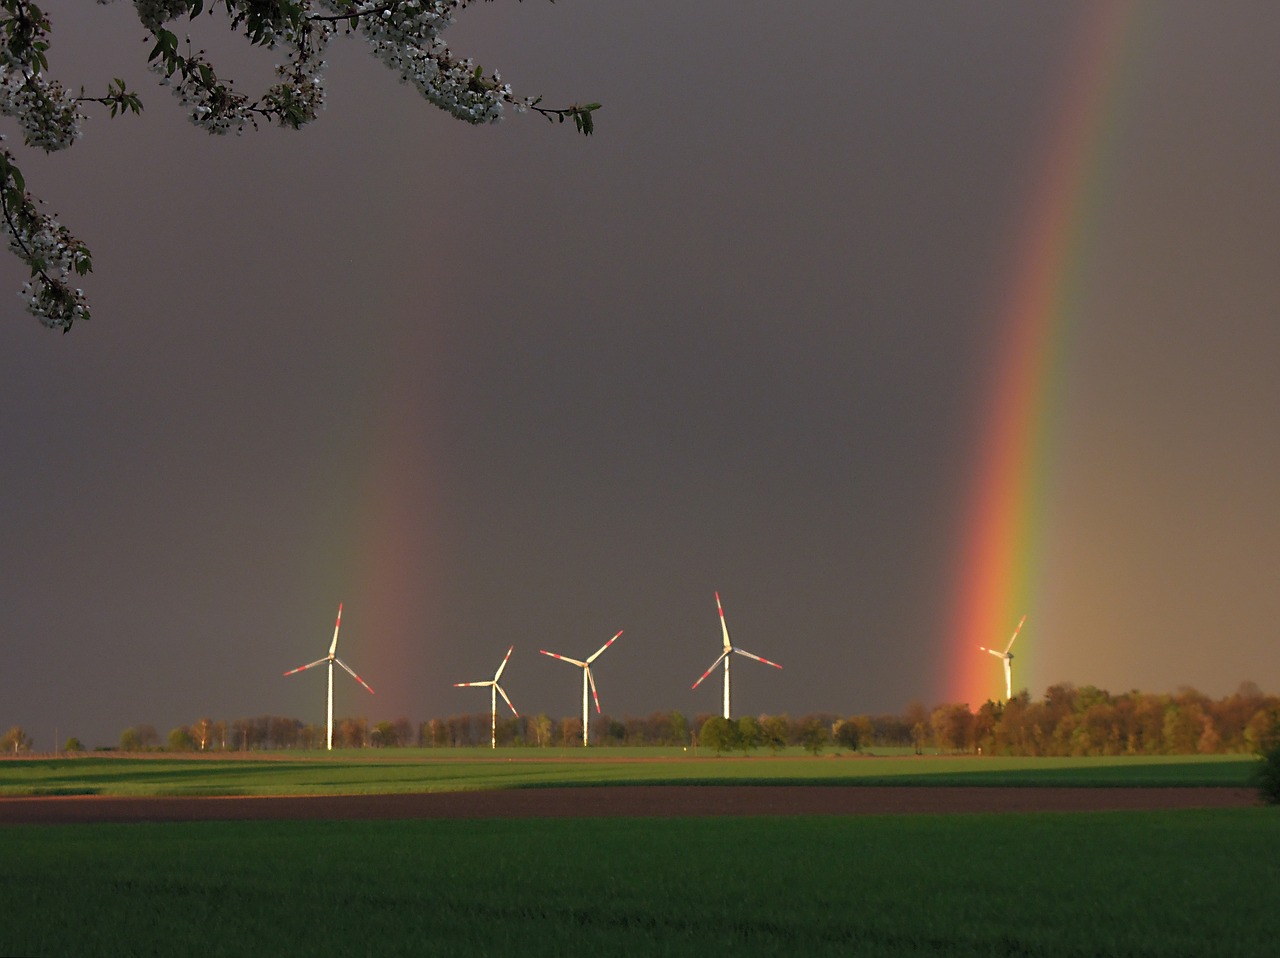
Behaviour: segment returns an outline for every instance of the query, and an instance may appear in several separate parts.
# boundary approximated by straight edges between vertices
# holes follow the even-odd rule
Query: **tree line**
[[[1253,682],[1242,683],[1232,695],[1216,700],[1186,686],[1171,694],[1132,691],[1116,694],[1092,686],[1052,685],[1041,699],[1033,700],[1026,690],[1006,702],[987,701],[975,711],[964,703],[944,703],[929,709],[916,701],[900,714],[842,714],[818,711],[795,718],[785,715],[748,716],[730,721],[708,712],[689,717],[675,710],[619,719],[605,714],[591,724],[591,742],[601,746],[682,746],[720,753],[801,746],[816,754],[828,749],[851,752],[909,748],[918,753],[1060,756],[1147,754],[1252,753],[1261,751],[1280,719],[1280,697],[1263,693]],[[173,729],[164,737],[149,723],[123,730],[117,747],[122,751],[227,752],[251,750],[323,749],[325,727],[288,717],[261,716],[228,721],[205,718]],[[490,713],[476,711],[413,723],[405,717],[372,723],[360,716],[335,721],[334,744],[338,748],[481,747],[490,743]],[[546,714],[497,720],[497,743],[504,747],[573,747],[581,742],[581,717],[552,718]],[[31,739],[19,725],[0,738],[0,755],[30,752]],[[74,737],[61,746],[67,753],[86,750]]]

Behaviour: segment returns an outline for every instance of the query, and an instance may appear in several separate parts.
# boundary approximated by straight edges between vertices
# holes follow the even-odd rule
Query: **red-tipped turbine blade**
[[[335,624],[335,628],[329,652],[331,656],[336,652],[342,609],[342,603],[340,603]]]
[[[706,679],[725,657],[728,653],[727,650],[719,656],[708,669],[691,687],[691,689],[696,689],[701,682]]]
[[[486,687],[494,684],[493,680],[487,680],[485,681],[454,683],[454,687]]]
[[[494,682],[496,683],[499,679],[512,653],[514,646],[511,646],[494,676]]]
[[[716,595],[716,601],[720,619],[720,623],[722,627],[723,643],[726,653],[731,649],[731,645],[725,617],[718,592],[717,590]]]
[[[623,632],[621,630],[616,634],[598,650],[586,660],[587,664],[592,663],[597,657],[617,640]]]
[[[292,675],[328,661],[328,656],[308,664],[295,668],[284,673],[284,676]]]
[[[1010,650],[1020,631],[1027,618],[1025,613],[1021,618],[1005,650],[1005,654]]]
[[[601,712],[601,709],[596,688],[592,674],[588,666],[586,669],[586,673],[591,690],[594,699],[598,714]]]
[[[519,714],[509,698],[501,686],[495,683],[495,687],[515,716],[518,718]]]
[[[350,674],[354,678],[372,694],[375,694],[373,689],[357,674],[341,660],[335,657],[334,661]]]
[[[733,648],[732,651],[773,667],[781,669],[783,667],[776,663],[742,649],[738,648]]]
[[[574,659],[555,653],[544,650],[540,650],[541,654],[549,656],[553,658],[568,662],[579,667],[585,668],[587,664],[578,660]]]

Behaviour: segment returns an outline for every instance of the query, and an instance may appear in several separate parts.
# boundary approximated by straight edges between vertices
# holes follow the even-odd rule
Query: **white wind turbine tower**
[[[567,662],[583,669],[583,747],[588,746],[588,726],[589,716],[587,691],[589,686],[599,714],[601,711],[594,681],[590,667],[591,663],[603,653],[622,634],[621,630],[599,649],[584,661],[574,659],[544,650],[539,650],[543,654]]]
[[[519,717],[518,713],[505,692],[498,683],[500,677],[513,650],[513,646],[511,646],[499,667],[492,680],[460,683],[454,683],[454,687],[491,687],[491,748],[496,749],[496,697],[500,694],[515,716]]]
[[[345,670],[372,694],[374,690],[349,667],[336,656],[336,650],[342,610],[342,603],[340,603],[332,641],[328,654],[322,658],[284,673],[285,677],[325,663],[328,663],[327,726],[326,745],[328,750],[332,750],[333,726],[333,667],[335,663]]]
[[[730,640],[725,617],[718,593],[716,591],[716,601],[722,629],[723,641],[723,650],[721,654],[701,677],[695,682],[691,688],[696,689],[711,673],[722,660],[724,664],[723,701],[723,712],[725,720],[730,718],[730,654],[734,653],[742,655],[781,670],[782,666],[745,650],[732,646]]]
[[[998,658],[1002,659],[1006,684],[1006,701],[1011,698],[1011,662],[1014,657],[1010,650],[1020,631],[1027,617],[1024,613],[1003,652],[984,647],[979,647],[979,651],[985,651]]]

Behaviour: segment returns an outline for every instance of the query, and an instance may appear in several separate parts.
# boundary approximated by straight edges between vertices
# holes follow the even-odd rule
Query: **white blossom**
[[[139,19],[143,26],[153,33],[158,32],[164,24],[188,12],[191,6],[190,0],[134,0],[135,8]]]
[[[15,117],[23,130],[24,140],[28,145],[52,152],[64,149],[72,145],[81,134],[81,123],[85,118],[74,98],[59,83],[47,81],[42,74],[34,73],[13,62],[0,63],[0,114]]]
[[[471,59],[454,57],[441,35],[468,0],[367,0],[357,5],[337,0],[298,0],[297,6],[265,4],[258,0],[204,0],[207,10],[224,5],[234,28],[251,41],[284,54],[275,67],[276,81],[256,101],[235,91],[230,82],[219,79],[201,53],[179,53],[176,38],[164,25],[192,12],[199,0],[133,0],[136,16],[156,42],[149,66],[183,106],[192,122],[214,135],[238,132],[262,119],[297,128],[315,119],[325,102],[323,53],[340,25],[363,36],[373,55],[432,104],[474,125],[499,121],[508,102],[521,112],[531,106],[548,116],[573,117],[582,131],[590,133],[590,111],[598,105],[553,112],[515,95],[495,70],[486,76]],[[141,110],[140,100],[116,79],[104,97],[75,96],[44,74],[49,21],[35,6],[23,6],[21,14],[11,12],[0,21],[0,114],[17,119],[27,145],[51,152],[68,148],[81,136],[83,101],[110,105],[111,113]],[[56,218],[39,211],[10,152],[0,146],[0,230],[12,251],[32,272],[20,294],[26,306],[44,325],[66,331],[75,321],[90,317],[89,304],[73,279],[91,270],[89,251]]]

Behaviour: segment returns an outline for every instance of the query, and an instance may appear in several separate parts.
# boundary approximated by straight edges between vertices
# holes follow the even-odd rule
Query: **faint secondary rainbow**
[[[1078,29],[1065,62],[1059,93],[1045,111],[1052,118],[1014,245],[1013,265],[998,325],[1000,337],[973,483],[964,514],[955,591],[950,604],[946,699],[976,706],[1005,695],[1000,661],[979,651],[980,646],[1004,648],[1023,613],[1029,616],[1015,649],[1013,693],[1026,686],[1037,696],[1044,690],[1032,687],[1038,635],[1037,600],[1044,590],[1045,522],[1051,492],[1053,440],[1072,306],[1078,302],[1080,274],[1094,222],[1107,145],[1117,111],[1127,44],[1140,7],[1139,1],[1081,5]]]
[[[434,654],[441,592],[442,551],[440,476],[433,457],[440,446],[435,432],[439,406],[428,361],[437,327],[431,316],[389,316],[375,297],[367,315],[353,317],[352,322],[382,323],[381,340],[354,356],[347,416],[336,424],[332,469],[319,484],[307,597],[324,606],[313,613],[318,620],[333,614],[341,600],[344,604],[339,654],[376,692],[374,699],[353,686],[335,694],[335,716],[363,715],[371,722],[419,714],[423,680]],[[318,585],[335,591],[314,594]]]

